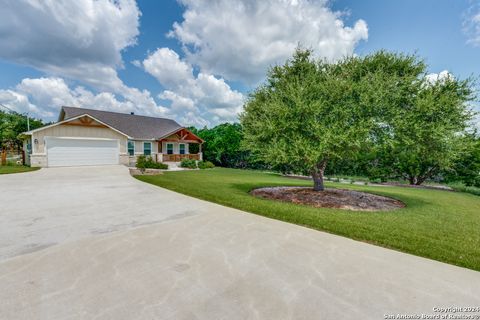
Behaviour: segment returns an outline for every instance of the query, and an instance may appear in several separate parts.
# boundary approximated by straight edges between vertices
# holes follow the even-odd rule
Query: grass
[[[6,165],[4,166],[0,166],[0,174],[8,174],[21,173],[25,172],[34,171],[39,169],[41,168],[35,167],[31,167],[20,165]]]
[[[265,186],[294,185],[310,185],[309,181],[285,178],[275,174],[255,171],[220,168],[207,170],[168,172],[162,175],[152,176],[136,176],[139,180],[198,198],[272,218],[336,234],[409,253],[480,271],[480,197],[469,194],[437,190],[396,187],[387,187],[326,183],[330,187],[335,187],[365,191],[392,197],[401,200],[406,204],[406,208],[388,212],[358,212],[334,209],[325,209],[255,198],[247,193],[252,189]]]

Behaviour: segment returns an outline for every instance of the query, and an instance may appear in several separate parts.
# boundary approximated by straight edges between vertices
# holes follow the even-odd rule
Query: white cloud
[[[140,12],[134,0],[120,0],[116,1],[102,0],[78,0],[74,1],[64,0],[32,0],[28,1],[8,1],[2,4],[2,9],[0,13],[0,58],[31,66],[39,70],[52,74],[79,80],[95,86],[104,84],[110,81],[119,82],[115,69],[122,65],[121,51],[131,45],[135,44],[138,33]]]
[[[193,71],[190,65],[180,59],[179,55],[174,51],[168,48],[160,48],[150,55],[143,61],[143,65],[146,71],[152,75],[164,86],[168,88],[171,87],[187,87],[193,84],[194,80],[193,75]]]
[[[450,79],[454,79],[454,77],[448,70],[444,70],[439,73],[431,73],[425,76],[427,82],[431,84],[438,82],[442,83],[443,82],[446,80]]]
[[[234,90],[222,79],[209,74],[200,72],[195,76],[191,65],[181,59],[177,53],[168,48],[159,48],[144,60],[143,64],[145,71],[154,76],[165,89],[159,96],[159,98],[170,101],[172,111],[179,115],[180,119],[184,123],[202,126],[202,125],[213,124],[220,121],[233,121],[237,119],[237,115],[241,111],[243,103],[243,95],[239,92]],[[214,123],[208,121],[212,119]]]
[[[468,43],[474,46],[480,46],[480,4],[476,4],[478,5],[473,5],[469,7],[464,16],[463,25],[463,30],[467,38],[467,43]]]
[[[13,88],[0,90],[0,101],[48,120],[56,119],[59,106],[66,104],[124,112],[134,111],[140,114],[171,116],[186,125],[210,125],[222,121],[235,121],[242,108],[244,97],[223,79],[242,80],[250,85],[261,79],[269,65],[282,62],[289,57],[298,43],[311,48],[320,56],[333,59],[352,53],[357,42],[368,37],[366,22],[359,20],[351,27],[346,27],[341,20],[341,13],[333,12],[327,7],[327,0],[269,0],[261,1],[245,0],[235,3],[217,0],[179,0],[185,9],[182,22],[174,24],[170,35],[182,42],[186,59],[181,59],[177,53],[167,48],[158,49],[143,61],[133,60],[131,64],[141,67],[156,78],[164,89],[157,97],[170,102],[168,109],[157,104],[149,91],[127,86],[119,76],[117,70],[123,68],[122,51],[136,43],[139,32],[139,19],[141,14],[134,0],[17,0],[4,3],[0,12],[0,59],[30,66],[46,73],[45,78],[25,79]],[[91,91],[79,85],[79,83],[95,91]]]
[[[141,66],[141,61],[137,60],[133,60],[132,62],[131,60],[131,64],[135,66],[140,68],[142,65]]]
[[[335,59],[352,54],[357,42],[368,39],[368,28],[363,20],[356,21],[353,27],[346,27],[341,19],[341,13],[333,11],[327,7],[328,0],[266,0],[262,1],[246,0],[233,2],[218,0],[179,0],[185,7],[182,22],[174,24],[169,36],[174,37],[181,42],[189,62],[200,67],[202,72],[210,74],[221,75],[229,80],[239,80],[251,85],[262,79],[267,68],[271,65],[284,62],[299,44],[313,49],[318,56],[330,59]]]
[[[174,111],[181,112],[181,111],[194,112],[198,112],[198,108],[195,106],[195,102],[190,98],[181,96],[174,92],[167,90],[166,90],[159,94],[159,98],[165,100],[170,100],[171,104],[170,108]]]
[[[121,51],[136,43],[136,38],[139,33],[139,18],[141,14],[134,0],[78,0],[74,1],[46,0],[31,0],[29,1],[9,1],[3,4],[0,13],[0,58],[33,67],[46,73],[48,77],[36,79],[25,79],[13,89],[1,90],[0,102],[9,103],[24,112],[28,111],[37,116],[50,120],[56,118],[60,105],[70,105],[124,112],[135,111],[140,114],[155,115],[164,115],[168,110],[156,104],[149,91],[126,86],[118,76],[117,69],[123,67]],[[71,90],[62,78],[75,80],[90,86],[99,92],[95,93],[78,86]]]
[[[65,105],[128,113],[133,111],[138,114],[142,114],[154,116],[172,116],[167,108],[157,105],[148,92],[133,89],[124,99],[118,99],[113,93],[107,92],[94,93],[80,86],[71,89],[63,79],[54,77],[47,77],[49,78],[23,79],[14,89],[0,90],[0,102],[21,113],[27,112],[36,117],[51,121],[56,120],[61,106]]]

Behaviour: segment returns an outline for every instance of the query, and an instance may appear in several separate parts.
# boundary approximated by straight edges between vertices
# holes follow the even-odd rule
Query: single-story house
[[[25,137],[24,145],[26,163],[35,167],[77,166],[87,165],[134,164],[139,155],[150,156],[158,162],[178,162],[185,158],[197,160],[202,160],[201,147],[203,140],[171,119],[143,116],[132,113],[128,114],[64,106],[60,111],[58,122],[33,130],[24,133]],[[189,149],[189,144],[198,144],[198,153],[190,154]]]

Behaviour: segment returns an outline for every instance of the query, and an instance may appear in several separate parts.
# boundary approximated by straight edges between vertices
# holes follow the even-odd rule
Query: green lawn
[[[272,218],[297,224],[390,248],[473,269],[480,271],[480,197],[470,194],[435,190],[398,187],[359,186],[350,184],[328,183],[328,187],[338,187],[371,192],[396,198],[404,202],[408,206],[403,209],[387,212],[357,212],[334,209],[324,209],[254,198],[248,194],[251,189],[264,186],[291,185],[311,185],[308,181],[285,178],[275,174],[254,171],[217,168],[209,170],[167,172],[163,175],[151,176],[138,176],[137,179],[198,198]]]
[[[0,174],[6,174],[21,173],[25,172],[34,171],[39,169],[41,168],[36,167],[32,167],[17,165],[8,165],[4,166],[0,166]]]

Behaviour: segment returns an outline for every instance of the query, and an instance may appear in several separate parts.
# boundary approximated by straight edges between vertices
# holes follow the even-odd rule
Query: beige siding
[[[142,155],[144,150],[143,147],[143,143],[146,142],[150,142],[152,145],[152,152],[151,150],[152,155],[158,153],[158,143],[157,141],[143,140],[135,140],[135,150],[134,150],[136,155]]]
[[[45,137],[51,136],[54,137],[81,137],[94,138],[115,139],[119,139],[120,149],[120,154],[126,153],[126,148],[127,138],[123,135],[109,128],[96,127],[92,126],[84,126],[62,125],[58,125],[33,133],[33,142],[36,138],[38,142],[33,144],[33,154],[43,154],[46,152],[45,147]]]

